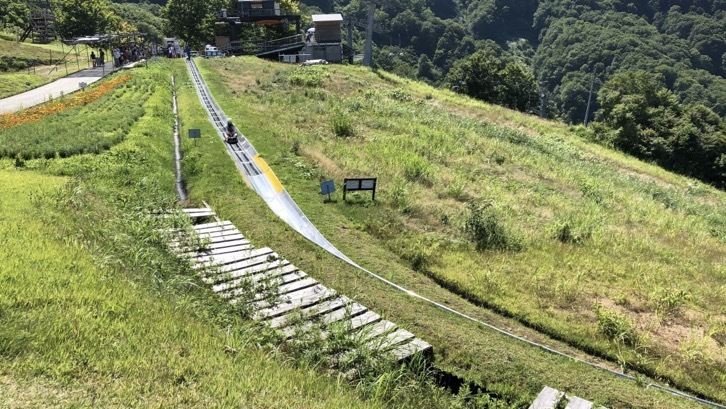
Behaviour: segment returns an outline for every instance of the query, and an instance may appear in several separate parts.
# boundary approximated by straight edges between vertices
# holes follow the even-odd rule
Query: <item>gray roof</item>
[[[343,18],[341,14],[325,14],[321,15],[312,15],[312,19],[314,23],[323,22],[342,22]]]

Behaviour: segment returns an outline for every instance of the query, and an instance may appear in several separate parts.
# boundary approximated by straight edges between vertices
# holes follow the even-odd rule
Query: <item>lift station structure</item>
[[[225,9],[221,10],[216,23],[218,27],[214,44],[223,52],[236,55],[255,55],[259,57],[281,60],[283,56],[293,57],[297,63],[310,59],[324,59],[329,62],[341,62],[347,48],[341,44],[341,26],[343,19],[340,14],[318,15],[311,16],[316,27],[308,29],[308,33],[314,32],[316,36],[302,35],[301,16],[296,14],[285,14],[278,0],[239,0],[235,15]]]

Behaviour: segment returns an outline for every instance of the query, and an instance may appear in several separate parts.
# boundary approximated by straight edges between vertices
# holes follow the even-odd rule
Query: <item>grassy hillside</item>
[[[302,68],[242,58],[204,62],[206,75],[222,106],[260,151],[305,212],[329,239],[361,264],[433,298],[486,314],[485,310],[468,306],[451,292],[582,350],[607,358],[615,365],[631,368],[723,402],[726,377],[726,301],[725,284],[726,196],[721,192],[583,141],[570,129],[443,92],[381,72],[341,66]],[[440,364],[488,385],[507,385],[533,391],[535,383],[549,383],[610,405],[661,406],[622,385],[605,387],[572,367],[556,368],[535,352],[510,353],[485,352],[484,336],[449,326],[458,321],[427,310],[419,304],[380,289],[356,272],[328,274],[320,267],[322,280],[343,291],[360,291],[365,300],[411,325],[436,345]],[[372,175],[379,178],[379,193],[374,204],[365,193],[323,204],[318,192],[320,180]],[[191,186],[197,196],[216,197],[216,205],[240,215],[241,224],[274,240],[281,235],[233,207],[243,204],[212,186]],[[206,173],[214,166],[206,159],[194,162]],[[286,237],[279,245],[290,249],[293,238]],[[430,279],[452,292],[433,288]]]
[[[70,46],[62,46],[60,42],[56,42],[49,44],[43,44],[21,43],[0,39],[0,99],[12,95],[43,85],[69,73],[74,73],[80,69],[89,68],[89,63],[86,54],[74,53],[68,54]],[[66,65],[58,63],[65,58]]]
[[[187,81],[182,61],[165,62],[132,72],[135,77],[78,110],[90,123],[106,121],[109,129],[126,129],[125,137],[99,149],[78,124],[51,115],[23,127],[41,132],[45,126],[74,144],[70,157],[0,158],[0,241],[0,398],[0,406],[23,407],[58,406],[253,407],[526,407],[545,384],[611,407],[696,408],[697,404],[642,386],[642,382],[627,381],[512,340],[418,302],[345,265],[301,238],[269,211],[263,201],[245,186]],[[480,143],[454,159],[474,169],[487,142],[522,128],[521,141],[537,139],[530,136],[558,132],[561,145],[539,146],[537,156],[583,151],[590,164],[627,172],[633,179],[648,178],[686,188],[686,181],[583,143],[563,129],[394,78],[351,67],[328,67],[310,71],[246,58],[202,62],[205,75],[226,111],[255,144],[308,215],[329,239],[361,264],[413,290],[483,320],[580,357],[614,367],[618,364],[588,357],[567,330],[556,341],[527,326],[554,332],[578,312],[558,316],[560,308],[543,309],[551,320],[517,314],[516,308],[538,310],[520,299],[510,310],[486,301],[512,319],[476,305],[486,303],[474,287],[447,280],[443,273],[461,271],[466,265],[444,267],[445,256],[516,259],[532,251],[533,239],[527,240],[513,210],[497,216],[497,224],[505,227],[507,249],[477,252],[461,226],[468,217],[465,203],[441,194],[445,165],[427,157],[405,174],[406,161],[422,152],[410,134],[424,123],[444,136],[453,131],[465,136],[460,144]],[[178,73],[182,136],[189,127],[202,129],[201,141],[183,140],[184,166],[192,202],[208,201],[222,218],[232,220],[256,246],[268,245],[322,283],[356,299],[435,345],[437,366],[479,384],[489,394],[467,399],[446,395],[421,374],[393,369],[355,380],[354,388],[333,373],[325,375],[318,350],[290,348],[211,296],[189,268],[170,255],[158,231],[182,220],[153,217],[149,210],[174,206],[168,74]],[[354,175],[380,176],[381,188],[375,204],[364,193],[324,204],[318,193],[318,180]],[[615,345],[593,330],[582,339],[605,356],[615,349],[627,360],[632,347]],[[723,195],[696,184],[704,205],[723,210]],[[706,383],[695,379],[683,384],[719,398],[717,377]],[[402,158],[385,166],[366,151],[375,148]],[[487,165],[521,163],[517,156],[496,158],[489,153]],[[690,297],[680,305],[686,315],[704,301]],[[13,128],[0,129],[0,141],[12,142]],[[442,207],[450,214],[448,222],[429,215]],[[442,137],[428,149],[451,149]],[[718,364],[703,361],[700,367],[713,373]],[[114,114],[113,101],[132,114]],[[579,244],[559,244],[586,249],[592,237]],[[480,188],[497,187],[493,175]],[[711,309],[713,319],[724,318],[717,306]],[[645,360],[653,350],[634,349]],[[577,328],[587,328],[587,322],[570,319]],[[406,149],[389,146],[387,141],[408,144]],[[440,282],[462,294],[463,298],[436,284]],[[485,131],[454,125],[480,126],[486,120]],[[674,323],[684,315],[668,315]],[[137,100],[141,111],[128,101]],[[532,157],[521,164],[537,163]]]
[[[172,208],[175,204],[171,128],[172,124],[168,66],[133,72],[133,79],[80,110],[89,123],[107,121],[107,125],[126,129],[125,138],[105,151],[62,158],[23,160],[0,158],[0,359],[0,407],[17,408],[54,407],[218,407],[337,408],[383,407],[392,395],[391,382],[382,381],[383,389],[357,392],[341,379],[318,371],[312,364],[291,365],[279,348],[275,337],[211,294],[188,266],[169,253],[160,230],[184,226],[185,218],[161,218],[150,213],[154,209]],[[52,131],[80,144],[95,145],[68,120],[65,129],[52,114],[34,123],[39,127],[53,123]],[[143,113],[132,117],[129,125],[125,117],[109,114],[108,101],[125,101],[134,95]],[[437,402],[442,391],[424,396]],[[0,128],[0,137],[13,130]]]

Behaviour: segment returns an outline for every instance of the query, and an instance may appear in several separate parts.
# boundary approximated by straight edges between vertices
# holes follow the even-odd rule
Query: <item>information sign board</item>
[[[347,191],[372,191],[372,200],[375,201],[375,193],[377,181],[377,178],[346,178],[344,181],[344,188],[343,199],[345,200],[346,195]]]

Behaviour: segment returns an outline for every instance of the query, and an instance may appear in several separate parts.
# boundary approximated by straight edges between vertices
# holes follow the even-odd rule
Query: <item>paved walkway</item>
[[[104,76],[112,72],[113,67],[112,62],[107,62],[104,67],[88,68],[62,78],[50,83],[23,93],[6,98],[0,100],[0,114],[4,113],[15,112],[40,104],[52,98],[56,98],[76,91],[80,89],[80,83],[84,82],[90,84],[99,80]]]

